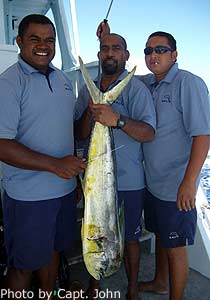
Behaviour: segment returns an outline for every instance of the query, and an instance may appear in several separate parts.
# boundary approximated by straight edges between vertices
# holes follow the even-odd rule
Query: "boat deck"
[[[104,293],[101,293],[101,299],[119,299],[126,300],[125,295],[126,294],[127,280],[123,264],[121,269],[115,274],[101,281],[101,286]],[[191,269],[190,268],[189,278],[186,289],[185,294],[185,300],[210,300],[210,279]],[[141,261],[140,264],[139,280],[147,281],[152,279],[153,277],[155,265],[155,255],[150,253],[150,240],[146,240],[141,243],[142,247]],[[89,276],[87,271],[83,262],[78,263],[70,266],[70,280],[79,280],[83,285],[85,290],[87,289],[88,285]],[[163,296],[161,295],[156,295],[153,293],[140,293],[141,300],[163,300],[168,299],[168,295]]]

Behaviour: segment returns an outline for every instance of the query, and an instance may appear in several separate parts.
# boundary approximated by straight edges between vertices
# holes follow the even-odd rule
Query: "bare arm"
[[[140,142],[148,142],[153,140],[154,138],[154,131],[153,127],[142,121],[138,121],[134,120],[128,118],[126,124],[122,129],[124,132],[134,139]],[[117,125],[117,121],[120,117],[120,115],[113,110],[111,106],[105,105],[95,104],[97,105],[92,105],[92,112],[94,121],[100,122],[102,124],[106,126],[109,126],[114,127]]]
[[[146,123],[142,121],[138,121],[130,119],[127,119],[126,125],[121,129],[131,137],[136,140],[143,143],[144,142],[149,142],[153,140],[154,138],[154,131],[153,127]]]
[[[190,209],[195,207],[196,182],[197,178],[198,177],[209,150],[210,142],[210,136],[208,135],[205,135],[201,136],[197,136],[193,138],[193,141],[191,151],[190,158],[185,174],[184,178],[179,188],[177,198],[177,206],[179,210],[190,210]]]
[[[91,113],[90,106],[88,106],[79,120],[76,120],[74,123],[74,127],[75,137],[80,140],[84,140],[85,139],[90,135],[91,131],[92,111]]]
[[[36,152],[17,142],[13,140],[4,139],[0,139],[0,160],[8,164],[18,168],[27,169],[32,170],[45,171],[53,173],[62,178],[67,179],[71,178],[77,175],[85,169],[85,164],[81,159],[74,156],[69,155],[62,158],[57,158]]]

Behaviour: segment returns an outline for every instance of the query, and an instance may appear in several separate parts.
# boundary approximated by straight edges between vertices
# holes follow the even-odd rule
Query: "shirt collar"
[[[174,63],[176,64],[173,64],[171,68],[169,70],[165,77],[159,82],[162,82],[171,83],[178,72],[178,63]],[[156,79],[154,74],[153,73],[150,79],[150,82],[149,83],[151,86],[156,84]]]
[[[30,65],[21,58],[20,53],[18,56],[18,63],[25,74],[39,73],[43,74],[48,76],[51,72],[56,70],[56,69],[51,62],[49,65],[49,68],[47,74],[45,74],[36,69]]]
[[[109,86],[109,90],[113,88],[115,86],[121,81],[128,75],[128,71],[126,70],[124,70],[120,75],[115,82],[114,82]],[[94,81],[94,82],[98,87],[98,79],[97,77]]]

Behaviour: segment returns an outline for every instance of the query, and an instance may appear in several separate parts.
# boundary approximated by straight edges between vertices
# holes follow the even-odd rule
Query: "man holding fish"
[[[112,104],[95,104],[95,99],[91,100],[88,91],[85,86],[80,93],[76,108],[76,116],[77,120],[75,124],[76,135],[81,139],[85,139],[89,137],[92,129],[93,122],[97,122],[112,129],[114,146],[116,158],[117,180],[117,187],[119,203],[124,202],[125,226],[125,248],[124,252],[126,273],[128,278],[128,283],[127,298],[131,300],[139,300],[137,283],[139,267],[140,249],[139,240],[141,233],[141,217],[144,200],[144,186],[145,188],[143,165],[142,163],[143,159],[141,148],[141,143],[153,140],[156,123],[155,112],[151,96],[148,89],[139,81],[133,77],[129,82],[122,92]],[[102,70],[101,80],[95,82],[102,92],[106,92],[110,90],[125,78],[128,73],[125,69],[126,62],[129,57],[126,42],[122,36],[115,34],[108,34],[101,38],[100,43],[100,50],[98,55]],[[87,296],[91,299],[95,299],[96,290],[100,289],[99,281],[91,278]]]
[[[156,269],[153,281],[139,283],[139,291],[150,292],[158,294],[169,294],[169,300],[183,300],[189,271],[186,246],[194,244],[197,216],[195,203],[196,191],[199,181],[199,175],[209,149],[210,139],[210,110],[207,86],[201,78],[185,70],[179,69],[176,62],[178,57],[176,41],[170,33],[158,31],[149,35],[144,52],[146,65],[152,73],[139,77],[148,87],[152,93],[157,115],[157,127],[155,139],[151,142],[143,145],[147,185],[146,198],[144,212],[146,229],[156,234]],[[99,27],[99,33],[109,33],[109,26],[103,23]]]
[[[53,23],[46,16],[33,14],[25,17],[20,23],[16,40],[20,50],[18,62],[6,70],[0,77],[1,96],[0,101],[0,159],[3,163],[3,185],[5,192],[3,205],[4,213],[4,235],[8,261],[8,269],[5,285],[8,291],[16,292],[30,289],[32,273],[36,273],[38,286],[44,292],[52,294],[55,284],[59,260],[59,252],[68,249],[73,243],[76,221],[76,176],[85,169],[86,165],[84,161],[74,155],[73,114],[76,100],[73,94],[71,82],[65,74],[54,67],[51,62],[55,54],[55,45],[56,35]]]

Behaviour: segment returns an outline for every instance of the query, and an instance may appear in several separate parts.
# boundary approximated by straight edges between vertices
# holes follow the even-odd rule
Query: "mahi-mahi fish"
[[[124,234],[123,229],[123,219],[124,217],[123,208],[118,205],[116,182],[114,151],[111,135],[111,129],[96,121],[92,129],[88,153],[87,165],[83,181],[84,205],[84,215],[82,225],[82,240],[83,256],[86,267],[89,273],[97,280],[111,275],[118,270],[122,262],[124,246],[123,239]],[[116,86],[108,92],[102,93],[95,85],[83,64],[81,58],[79,58],[80,66],[87,88],[94,103],[106,104],[109,105],[114,102],[127,84],[135,72],[135,68]]]

